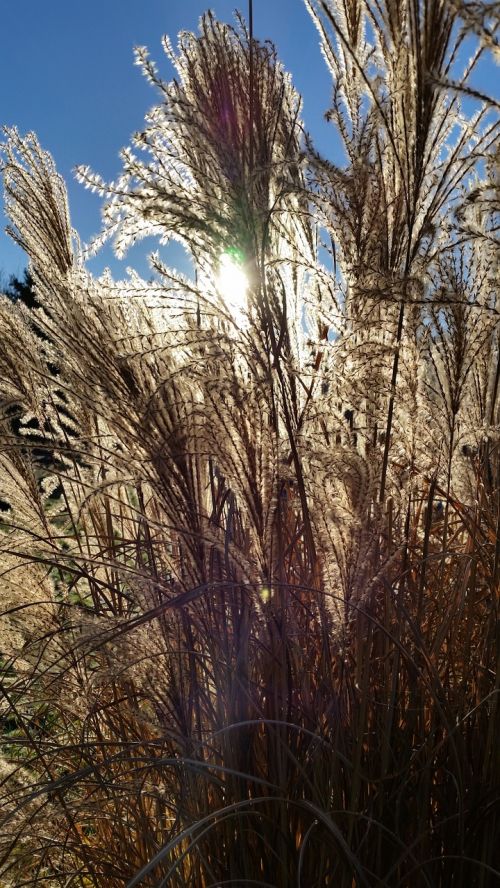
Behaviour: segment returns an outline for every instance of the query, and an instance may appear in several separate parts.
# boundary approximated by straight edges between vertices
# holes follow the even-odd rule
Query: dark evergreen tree
[[[39,304],[34,293],[33,279],[28,269],[25,269],[22,277],[20,278],[12,274],[4,294],[15,302],[19,301],[25,304],[29,309],[37,308]]]

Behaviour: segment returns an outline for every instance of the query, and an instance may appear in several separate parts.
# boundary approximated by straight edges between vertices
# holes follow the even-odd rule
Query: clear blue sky
[[[0,78],[0,124],[16,125],[21,133],[34,129],[43,146],[53,154],[58,168],[68,183],[72,221],[85,242],[100,229],[100,199],[75,182],[71,171],[76,164],[87,164],[107,180],[114,178],[120,169],[119,150],[142,125],[144,115],[158,99],[133,62],[132,46],[146,44],[165,78],[172,74],[159,42],[165,32],[174,40],[180,29],[197,30],[199,17],[210,5],[219,19],[232,20],[235,0],[142,0],[3,0],[0,18],[2,30],[2,74]],[[328,157],[334,153],[335,138],[332,129],[322,120],[330,99],[330,79],[319,49],[317,33],[302,0],[254,0],[255,35],[273,40],[304,101],[304,119],[318,146]],[[20,274],[25,266],[24,254],[3,234],[5,220],[0,215],[0,274],[5,280],[11,273]],[[147,276],[145,254],[154,244],[132,248],[123,264],[113,260],[109,248],[92,263],[96,272],[108,263],[116,275],[129,264]],[[179,262],[179,247],[172,247],[168,261]],[[247,14],[247,0],[237,7]],[[490,66],[486,77],[499,74]]]

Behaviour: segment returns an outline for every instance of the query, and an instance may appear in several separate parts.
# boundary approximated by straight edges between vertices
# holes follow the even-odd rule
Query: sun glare
[[[219,292],[227,306],[233,314],[235,322],[241,326],[246,317],[247,303],[248,279],[236,254],[226,252],[221,255],[219,263],[219,269],[217,279],[217,285]]]

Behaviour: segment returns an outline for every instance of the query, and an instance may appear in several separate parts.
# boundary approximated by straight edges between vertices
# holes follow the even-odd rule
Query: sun
[[[247,307],[248,279],[246,275],[238,251],[226,251],[220,256],[218,272],[216,281],[218,290],[225,303],[232,313],[235,323],[240,327],[247,317]]]

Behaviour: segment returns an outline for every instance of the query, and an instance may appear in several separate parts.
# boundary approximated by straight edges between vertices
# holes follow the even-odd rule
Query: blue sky
[[[100,199],[74,181],[72,170],[76,164],[87,164],[107,180],[114,178],[120,169],[119,149],[128,144],[131,133],[141,128],[144,115],[158,99],[133,62],[133,45],[147,45],[165,79],[173,74],[159,44],[165,32],[174,40],[180,29],[196,30],[200,16],[209,4],[219,19],[232,20],[235,1],[227,0],[173,0],[4,0],[2,7],[2,75],[0,79],[0,124],[16,125],[21,133],[34,129],[44,147],[51,152],[68,185],[72,222],[85,242],[100,229]],[[335,151],[334,131],[322,120],[330,99],[330,79],[319,49],[317,33],[302,0],[254,0],[255,35],[273,40],[304,101],[304,121],[321,151],[330,158]],[[118,277],[129,264],[147,277],[146,252],[156,246],[153,242],[132,248],[123,264],[114,260],[108,248],[91,263],[96,272],[108,264]],[[24,254],[3,234],[5,220],[0,214],[0,274],[5,281],[11,273],[20,274],[25,266]],[[168,262],[183,264],[178,245],[169,249]],[[482,86],[498,72],[490,65],[481,73]],[[246,0],[238,7],[247,14]]]

